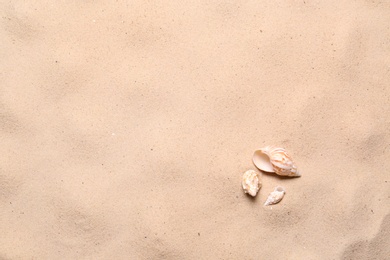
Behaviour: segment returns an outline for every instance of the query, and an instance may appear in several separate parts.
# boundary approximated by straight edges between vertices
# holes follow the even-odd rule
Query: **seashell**
[[[284,196],[285,192],[284,188],[280,186],[279,186],[275,188],[273,192],[271,192],[266,201],[264,205],[265,206],[276,204],[282,200]]]
[[[256,171],[252,170],[247,170],[243,175],[242,182],[242,186],[245,193],[247,193],[252,196],[255,197],[257,194],[262,185],[261,183],[259,174]]]
[[[256,150],[253,156],[253,162],[257,168],[263,171],[268,172],[274,172],[277,174],[282,176],[297,177],[301,176],[297,169],[297,167],[292,160],[292,159],[283,148],[279,148],[272,146],[267,146],[267,147]]]

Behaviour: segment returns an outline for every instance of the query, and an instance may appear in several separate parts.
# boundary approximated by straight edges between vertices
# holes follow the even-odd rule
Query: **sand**
[[[3,1],[0,5],[1,14],[0,133],[1,142],[0,173],[0,259],[385,259],[390,253],[390,1],[220,1]],[[302,173],[302,178],[281,178],[265,172],[262,176],[263,186],[255,200],[242,192],[240,181],[244,171],[254,168],[251,159],[253,150],[270,144],[286,147]],[[266,197],[278,184],[286,188],[286,195],[280,203],[271,207],[263,207]]]

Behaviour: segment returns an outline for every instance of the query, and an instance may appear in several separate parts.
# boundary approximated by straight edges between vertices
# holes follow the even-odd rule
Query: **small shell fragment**
[[[242,181],[242,185],[244,192],[254,197],[256,196],[262,184],[261,183],[259,174],[256,171],[252,170],[247,170],[243,175]]]
[[[282,200],[284,196],[285,192],[284,188],[280,186],[279,186],[275,188],[273,192],[271,192],[266,201],[264,205],[265,206],[276,204]]]
[[[256,167],[261,170],[267,172],[274,172],[279,175],[284,176],[293,177],[297,177],[301,176],[296,166],[289,155],[284,148],[278,148],[274,146],[269,146],[256,150],[253,156],[253,162]]]

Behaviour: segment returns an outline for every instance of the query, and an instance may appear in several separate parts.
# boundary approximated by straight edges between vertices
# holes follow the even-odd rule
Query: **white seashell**
[[[252,170],[247,170],[243,175],[242,181],[242,185],[244,192],[254,197],[258,194],[257,193],[261,187],[262,184],[261,183],[259,174],[256,171]]]
[[[270,172],[274,172],[279,175],[283,176],[296,177],[301,176],[297,169],[297,167],[292,160],[292,159],[283,148],[279,148],[272,146],[267,146],[267,147],[256,150],[253,156],[253,162],[257,168],[263,171]]]
[[[284,196],[285,192],[284,188],[280,186],[277,186],[274,191],[270,193],[270,194],[267,199],[264,205],[265,206],[276,204],[282,200]]]

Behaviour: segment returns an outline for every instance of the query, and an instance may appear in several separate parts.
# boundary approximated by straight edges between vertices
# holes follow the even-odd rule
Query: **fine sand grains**
[[[389,256],[390,174],[390,47],[390,7],[388,1],[240,1],[140,1],[17,1],[0,1],[0,231],[0,259],[371,259],[384,259]],[[248,198],[233,176],[245,171],[254,150],[270,144],[288,147],[302,174],[302,178],[290,178],[262,173],[262,187],[255,198]],[[275,207],[262,207],[268,193],[281,184],[288,193]]]

